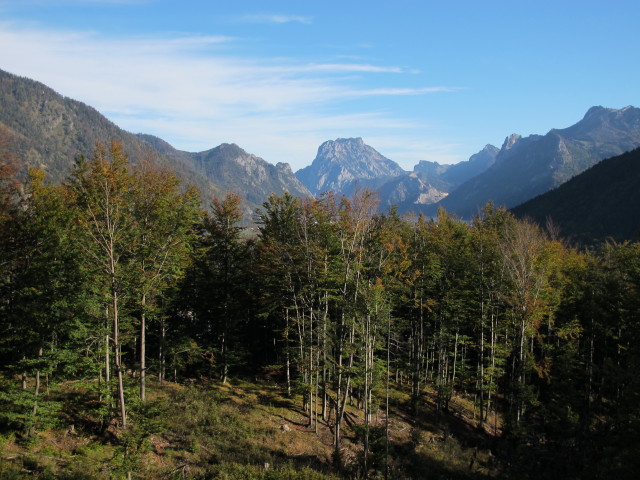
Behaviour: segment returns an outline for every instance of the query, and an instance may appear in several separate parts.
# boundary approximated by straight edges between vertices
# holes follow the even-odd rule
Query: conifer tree
[[[157,167],[150,160],[144,160],[134,169],[131,194],[132,226],[136,231],[133,246],[133,284],[140,291],[136,294],[139,312],[139,328],[140,398],[145,401],[146,393],[146,348],[147,344],[146,335],[148,314],[154,311],[158,294],[169,285],[175,283],[182,273],[188,261],[192,240],[192,233],[198,212],[197,203],[199,199],[196,189],[188,188],[181,193],[179,179],[171,172]]]

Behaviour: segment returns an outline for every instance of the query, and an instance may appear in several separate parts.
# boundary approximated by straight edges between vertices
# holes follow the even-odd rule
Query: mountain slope
[[[340,138],[324,142],[318,149],[317,154],[312,164],[296,172],[297,178],[314,194],[320,193],[331,190],[336,192],[348,194],[352,191],[357,181],[400,176],[406,172],[395,162],[385,157],[371,147],[365,144],[361,138]]]
[[[444,198],[460,184],[484,171],[492,165],[499,150],[491,145],[487,145],[483,150],[471,156],[469,160],[451,165],[441,165],[436,162],[421,160],[414,168],[412,173],[405,173],[397,177],[361,181],[361,184],[377,192],[380,198],[380,207],[383,211],[394,205],[398,206],[398,212],[402,214],[410,212],[416,214],[423,212]]]
[[[485,171],[494,164],[499,150],[492,145],[488,144],[479,152],[471,156],[469,160],[450,165],[442,165],[436,162],[422,160],[418,164],[414,166],[413,173],[424,182],[437,189],[445,193],[451,192],[463,183]]]
[[[549,217],[558,228],[561,235],[582,243],[590,243],[610,237],[618,241],[630,240],[635,241],[640,240],[640,152],[640,148],[622,155],[606,159],[600,162],[557,188],[513,208],[512,212],[519,217],[528,217],[543,225]]]
[[[481,151],[473,155],[466,161],[451,165],[441,174],[441,178],[452,186],[452,190],[456,188],[460,185],[485,171],[493,165],[500,150],[493,145],[487,144]]]
[[[0,70],[0,122],[7,127],[12,136],[14,153],[21,159],[24,167],[33,166],[44,167],[53,180],[60,180],[68,174],[77,155],[91,156],[98,141],[105,143],[115,138],[122,142],[126,153],[133,158],[157,155],[153,148],[137,139],[131,134],[119,128],[94,109],[82,103],[64,97],[39,82],[16,76]]]
[[[285,191],[295,196],[302,197],[312,196],[310,192],[294,175],[289,164],[280,162],[274,166],[261,158],[248,153],[234,144],[223,144],[208,151],[189,154],[197,170],[213,181],[220,187],[227,191],[242,192],[244,197],[247,202],[257,207],[272,193],[282,195]]]
[[[287,164],[272,165],[261,159],[245,152],[238,147],[222,145],[207,152],[191,153],[177,150],[165,141],[151,135],[134,135],[119,128],[90,106],[62,96],[39,82],[16,76],[0,70],[0,126],[6,127],[12,139],[12,150],[21,161],[23,170],[30,166],[43,167],[53,181],[62,181],[70,172],[77,155],[92,156],[97,141],[106,143],[115,138],[122,142],[124,150],[133,162],[143,158],[151,158],[159,165],[173,170],[184,182],[196,185],[200,190],[205,203],[209,202],[213,194],[220,196],[227,191],[235,191],[246,201],[245,210],[250,212],[272,193],[280,194],[285,190],[295,195],[304,196],[311,195],[297,179]]]
[[[493,165],[486,171],[466,182],[439,203],[447,210],[468,218],[488,201],[511,207],[519,204],[565,182],[604,158],[620,154],[640,145],[640,109],[629,107],[620,110],[592,107],[580,122],[566,129],[553,129],[544,136],[534,135],[524,138],[514,135],[507,138]]]

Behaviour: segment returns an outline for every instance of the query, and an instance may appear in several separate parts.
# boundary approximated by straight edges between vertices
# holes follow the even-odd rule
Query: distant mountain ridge
[[[89,157],[93,154],[97,142],[106,143],[113,139],[121,141],[125,152],[134,162],[138,159],[151,158],[156,164],[173,170],[185,183],[194,184],[200,189],[205,205],[213,195],[221,196],[228,191],[236,191],[245,201],[244,209],[249,214],[272,193],[281,194],[285,191],[297,196],[310,196],[310,192],[300,183],[287,164],[273,165],[254,155],[249,154],[237,146],[225,144],[205,152],[194,153],[179,151],[163,140],[151,135],[130,133],[118,127],[94,109],[80,102],[64,97],[41,83],[14,75],[0,70],[0,122],[11,135],[13,152],[21,160],[23,170],[30,166],[43,167],[53,181],[61,181],[68,175],[77,156],[82,155]]]
[[[436,162],[421,160],[418,164],[414,166],[413,172],[425,181],[427,181],[433,186],[446,192],[450,192],[454,190],[460,185],[470,179],[483,172],[495,163],[496,157],[500,150],[493,145],[487,144],[482,150],[471,156],[468,160],[449,165],[442,165]]]
[[[366,188],[374,191],[379,195],[381,209],[385,210],[393,205],[397,206],[400,213],[420,210],[422,206],[437,203],[461,183],[483,171],[494,163],[498,148],[489,145],[466,161],[453,165],[441,165],[436,162],[422,161],[414,167],[413,172],[406,172],[396,163],[381,154],[369,145],[365,144],[362,138],[340,138],[322,143],[311,165],[297,171],[296,175],[314,195],[330,190],[340,194],[351,195],[356,188]]]
[[[381,211],[397,204],[399,213],[411,212],[434,215],[439,207],[465,218],[470,218],[487,202],[513,207],[562,184],[605,158],[616,156],[640,146],[640,109],[631,106],[620,109],[592,107],[579,122],[567,128],[550,130],[546,135],[532,135],[524,138],[515,134],[506,138],[500,150],[489,144],[468,160],[454,165],[444,165],[422,160],[409,172],[365,143],[362,138],[340,138],[323,142],[312,163],[294,174],[287,163],[272,164],[232,143],[224,143],[207,151],[194,153],[177,150],[162,139],[146,134],[132,134],[118,127],[90,106],[62,96],[41,83],[0,71],[0,127],[11,134],[13,152],[22,161],[23,171],[29,166],[43,167],[54,182],[66,178],[77,155],[92,156],[97,141],[120,140],[131,160],[150,158],[159,165],[173,170],[184,182],[196,185],[201,190],[204,202],[208,203],[212,195],[220,196],[229,191],[235,191],[245,200],[245,213],[253,212],[271,193],[309,197],[329,190],[350,196],[356,188],[369,188],[379,194]]]
[[[464,217],[471,217],[488,201],[508,207],[512,207],[556,187],[605,158],[617,155],[640,146],[640,109],[629,106],[620,110],[598,107],[591,108],[579,123],[564,129],[553,129],[545,135],[532,135],[525,138],[515,135],[507,137],[493,165],[485,171],[462,184],[437,205]]]
[[[256,155],[250,154],[234,144],[222,144],[205,152],[193,153],[189,154],[197,170],[226,191],[242,192],[244,200],[257,207],[272,193],[282,195],[286,192],[299,197],[308,197],[312,194],[295,176],[289,164],[280,162],[274,166]]]

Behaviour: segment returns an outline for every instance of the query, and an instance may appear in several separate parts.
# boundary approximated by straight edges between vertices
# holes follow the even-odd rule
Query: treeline
[[[79,159],[70,177],[61,185],[48,185],[42,171],[32,170],[24,185],[17,181],[8,154],[0,162],[0,428],[30,434],[67,415],[54,392],[64,384],[74,383],[87,400],[87,413],[106,429],[115,420],[125,429],[144,418],[146,383],[151,374],[160,382],[210,378],[224,383],[229,375],[271,375],[289,395],[299,398],[311,429],[327,422],[334,432],[335,462],[340,465],[342,432],[348,403],[361,409],[364,472],[380,456],[379,427],[373,424],[373,414],[388,412],[389,387],[409,389],[413,416],[423,415],[426,402],[434,399],[436,415],[447,415],[454,395],[472,401],[477,427],[500,436],[494,447],[512,473],[522,478],[630,478],[637,468],[640,443],[640,244],[607,244],[596,252],[578,252],[533,223],[517,220],[504,210],[489,205],[469,224],[440,212],[435,220],[402,218],[393,211],[377,214],[374,196],[366,191],[347,198],[326,194],[314,200],[273,195],[256,214],[257,230],[243,230],[240,199],[232,194],[213,200],[210,210],[200,211],[198,192],[180,185],[175,176],[144,161],[132,166],[116,142],[107,147],[98,146],[92,159]]]

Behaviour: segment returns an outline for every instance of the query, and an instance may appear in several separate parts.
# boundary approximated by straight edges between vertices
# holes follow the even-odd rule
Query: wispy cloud
[[[311,24],[313,19],[310,17],[297,15],[277,14],[249,14],[236,17],[236,21],[243,23],[277,24],[296,23]]]
[[[171,38],[162,41],[163,46],[175,46],[179,48],[195,48],[232,42],[236,38],[225,36],[187,36],[180,38]]]
[[[362,136],[374,142],[376,136],[388,136],[390,131],[398,133],[396,144],[400,147],[404,137],[422,127],[414,120],[390,114],[374,107],[360,107],[359,111],[344,113],[341,105],[345,100],[379,96],[424,95],[456,91],[449,87],[395,88],[371,87],[371,81],[390,73],[400,80],[407,71],[401,67],[352,62],[346,63],[314,63],[234,56],[232,48],[237,39],[217,36],[142,37],[109,39],[90,32],[69,32],[18,28],[14,25],[0,23],[0,44],[12,47],[0,49],[0,68],[43,82],[63,94],[93,106],[127,130],[154,134],[185,150],[203,150],[224,142],[235,142],[270,161],[288,161],[296,170],[311,161],[320,142],[340,136]],[[393,158],[393,149],[385,154]]]
[[[349,72],[376,73],[403,73],[403,69],[395,66],[379,66],[367,64],[349,63],[323,63],[321,64],[308,64],[294,67],[290,69],[301,72],[326,72],[330,73]]]
[[[437,86],[433,87],[411,88],[381,88],[358,90],[350,92],[349,94],[355,96],[400,96],[421,95],[435,93],[451,93],[462,89],[453,87],[452,87]]]
[[[60,7],[67,6],[84,6],[115,5],[119,6],[134,5],[138,5],[151,3],[156,0],[20,0],[23,6],[26,4],[35,6],[44,5],[48,7],[55,6],[53,7],[60,6]],[[10,3],[10,1],[4,0],[0,0],[0,6]]]

